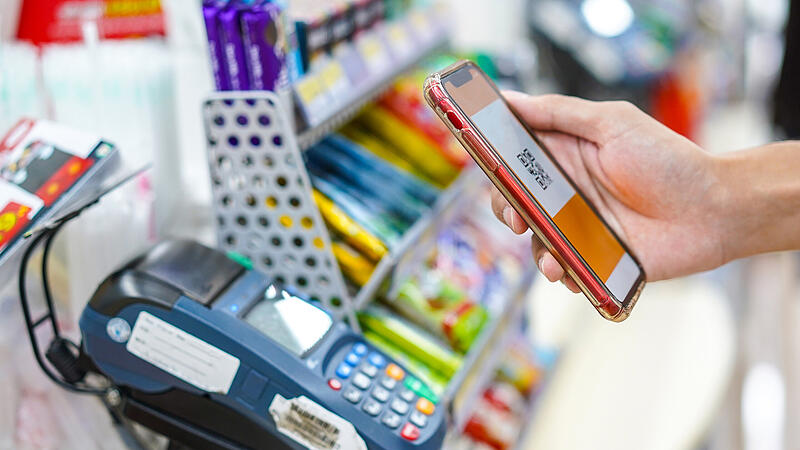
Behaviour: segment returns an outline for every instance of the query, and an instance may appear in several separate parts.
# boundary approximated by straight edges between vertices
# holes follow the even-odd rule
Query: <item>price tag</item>
[[[418,10],[414,10],[409,13],[409,22],[415,35],[425,39],[431,36],[434,32],[435,26],[430,19],[428,15]]]
[[[389,24],[386,28],[386,33],[388,42],[396,57],[406,57],[414,51],[413,42],[404,23],[398,22]]]
[[[389,55],[385,45],[382,42],[375,34],[369,33],[363,35],[356,44],[358,50],[368,70],[371,75],[377,74],[383,72],[389,65]]]
[[[322,81],[327,91],[336,103],[350,92],[352,87],[340,62],[332,59],[328,64],[323,67],[320,73]]]
[[[312,74],[309,74],[295,83],[295,88],[301,101],[305,104],[311,104],[318,97],[324,94],[324,86],[316,76]]]
[[[318,73],[310,73],[295,83],[294,87],[306,117],[307,122],[312,126],[320,123],[325,116],[329,101],[329,95],[325,84]]]

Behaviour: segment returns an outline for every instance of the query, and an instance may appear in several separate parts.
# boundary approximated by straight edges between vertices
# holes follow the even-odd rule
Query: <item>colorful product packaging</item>
[[[431,337],[426,331],[419,329],[387,310],[375,306],[371,306],[358,314],[358,320],[362,327],[379,335],[384,339],[400,349],[405,353],[414,357],[431,369],[437,372],[446,379],[450,379],[461,366],[462,358]]]
[[[334,134],[327,137],[323,142],[337,150],[344,156],[363,166],[368,170],[380,177],[392,179],[391,186],[397,186],[410,195],[431,206],[438,197],[439,190],[428,184],[418,179],[402,169],[390,164],[373,154],[363,147],[339,134]]]
[[[379,99],[379,104],[409,126],[418,130],[436,144],[437,148],[450,163],[459,168],[463,167],[471,161],[469,155],[422,99],[418,84],[405,80],[398,83]]]
[[[356,249],[373,263],[377,263],[388,251],[385,245],[376,237],[352,219],[329,199],[316,189],[312,192],[319,210],[329,229],[333,231],[352,247]]]
[[[363,334],[366,339],[380,350],[392,358],[404,365],[411,373],[407,374],[404,380],[404,386],[419,396],[427,399],[434,403],[438,403],[438,398],[444,391],[449,380],[438,372],[432,369],[427,365],[388,340],[378,333],[368,330],[363,330]]]
[[[414,166],[391,150],[389,146],[380,139],[374,136],[367,130],[357,124],[351,123],[341,129],[340,133],[346,137],[369,151],[378,157],[396,167],[401,169],[430,184],[433,185],[434,181],[418,170]]]
[[[452,165],[438,150],[436,144],[415,129],[405,124],[393,114],[383,108],[373,105],[357,118],[357,122],[384,141],[391,144],[391,149],[409,161],[421,172],[434,181],[437,186],[445,187],[456,178],[459,172],[458,168]]]
[[[331,16],[331,33],[332,41],[334,45],[347,40],[351,39],[355,32],[355,24],[354,20],[355,6],[350,2],[339,2],[333,6],[333,10]]]
[[[469,299],[465,295],[459,288],[432,271],[423,273],[420,280],[415,277],[411,277],[400,285],[395,294],[386,302],[405,316],[427,330],[441,337],[451,344],[454,349],[460,352],[466,352],[480,333],[489,316],[485,308]]]
[[[298,58],[298,47],[296,33],[292,30],[287,31],[287,9],[285,0],[259,0],[255,1],[235,0],[203,0],[203,13],[207,34],[211,64],[217,90],[266,90],[284,93],[284,101],[290,100],[289,82],[298,79],[302,73]]]
[[[324,172],[349,187],[358,191],[360,197],[368,197],[370,202],[378,203],[383,210],[396,217],[407,226],[411,224],[429,209],[425,204],[415,198],[403,189],[400,185],[393,182],[398,176],[389,175],[382,177],[376,173],[372,169],[342,154],[325,142],[321,142],[304,154],[307,166],[314,173]]]
[[[516,413],[497,405],[497,402],[486,398],[486,393],[475,406],[474,411],[464,428],[464,434],[477,441],[495,450],[506,450],[512,448],[520,433],[522,422],[522,414]],[[517,391],[517,397],[522,397]],[[487,392],[492,392],[490,388]]]
[[[240,24],[240,20],[241,14],[245,8],[245,5],[239,1],[235,0],[227,4],[217,15],[219,31],[223,53],[223,67],[227,72],[227,76],[230,81],[230,88],[235,91],[248,90],[250,87],[247,64],[246,63],[244,41],[241,33]]]
[[[326,51],[330,48],[332,41],[332,32],[329,13],[327,7],[327,2],[294,1],[290,4],[289,15],[294,24],[295,31],[298,43],[300,57],[304,73],[309,71],[311,61],[315,59],[317,55]]]
[[[241,12],[241,26],[248,69],[249,87],[255,90],[268,90],[273,91],[280,87],[288,85],[286,58],[287,46],[281,7],[275,3],[263,2],[251,6]]]
[[[220,0],[205,0],[202,7],[204,20],[206,28],[210,60],[215,83],[217,90],[230,90],[231,88],[227,69],[224,66],[224,53],[218,19],[218,15],[224,7],[226,3]]]
[[[336,185],[323,178],[311,173],[309,173],[313,185],[317,189],[344,211],[355,221],[381,240],[387,247],[392,248],[400,239],[400,233],[396,230],[379,215],[368,208],[368,206],[339,189]]]
[[[365,285],[369,280],[375,267],[375,265],[365,257],[342,242],[332,242],[332,250],[334,255],[338,262],[343,274],[351,281],[359,287]]]

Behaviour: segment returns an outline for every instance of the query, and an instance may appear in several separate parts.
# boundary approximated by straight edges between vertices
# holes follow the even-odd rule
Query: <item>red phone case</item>
[[[643,272],[639,266],[641,274],[637,289],[625,307],[615,299],[604,284],[600,281],[537,203],[528,195],[527,190],[495,155],[495,150],[483,137],[480,132],[472,128],[470,119],[457,107],[442,86],[441,77],[471,63],[467,61],[461,61],[427,78],[424,87],[424,95],[429,105],[446,124],[499,190],[503,193],[506,198],[581,289],[597,310],[604,318],[614,321],[621,321],[628,317],[643,287]],[[538,144],[545,147],[534,137]]]

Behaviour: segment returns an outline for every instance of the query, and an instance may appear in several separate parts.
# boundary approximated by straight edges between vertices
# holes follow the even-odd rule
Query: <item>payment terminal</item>
[[[119,414],[192,448],[434,449],[442,446],[446,427],[444,408],[434,403],[428,388],[405,368],[385,355],[314,302],[307,301],[257,271],[250,270],[221,253],[191,241],[168,241],[158,245],[104,279],[81,316],[82,350],[93,370],[107,376],[120,393]]]

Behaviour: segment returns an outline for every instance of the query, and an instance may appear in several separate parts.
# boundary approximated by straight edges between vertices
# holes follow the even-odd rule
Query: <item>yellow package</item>
[[[314,189],[313,196],[323,218],[330,228],[346,242],[365,256],[372,262],[377,263],[387,252],[386,246],[376,237],[350,218],[349,216],[322,193]]]
[[[383,160],[420,178],[430,180],[426,176],[418,171],[414,166],[404,159],[399,156],[384,143],[379,139],[366,132],[363,128],[350,124],[340,130],[341,134],[349,139],[365,148]]]
[[[362,255],[350,248],[346,244],[339,242],[332,242],[332,251],[339,264],[343,274],[354,283],[360,287],[366,284],[370,277],[375,267],[375,265]]]
[[[391,148],[414,165],[418,170],[426,175],[441,187],[447,186],[458,174],[459,170],[448,161],[441,153],[434,142],[413,128],[404,123],[390,112],[381,107],[374,106],[369,108],[358,117],[357,121],[374,134],[391,145]]]

